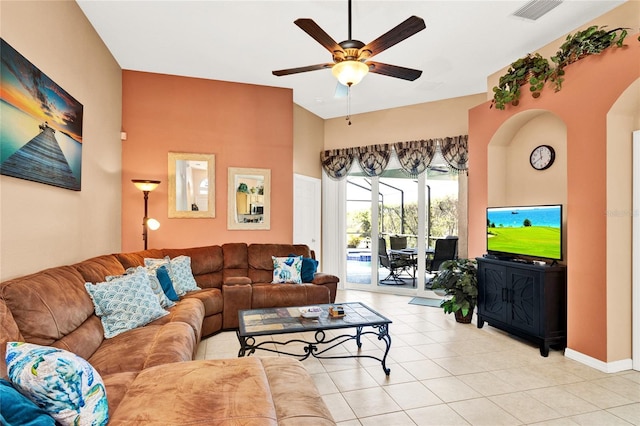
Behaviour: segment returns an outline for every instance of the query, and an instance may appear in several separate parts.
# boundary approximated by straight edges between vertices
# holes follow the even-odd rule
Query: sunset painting
[[[82,135],[83,105],[70,95],[8,44],[4,39],[0,39],[1,64],[0,69],[0,115],[2,122],[0,129],[0,174],[77,191],[81,191]]]

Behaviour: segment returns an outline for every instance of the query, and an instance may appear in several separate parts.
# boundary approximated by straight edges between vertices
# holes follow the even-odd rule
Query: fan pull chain
[[[347,87],[348,94],[347,95],[347,115],[346,119],[348,122],[349,127],[352,124],[350,119],[351,109],[351,84],[348,84]]]

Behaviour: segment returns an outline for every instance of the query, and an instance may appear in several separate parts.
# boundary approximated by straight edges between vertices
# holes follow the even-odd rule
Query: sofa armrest
[[[339,278],[336,276],[329,274],[320,272],[315,274],[314,278],[311,282],[311,283],[316,284],[323,285],[321,284],[335,283],[339,282]]]
[[[239,276],[237,277],[229,277],[225,278],[223,283],[225,286],[234,285],[252,284],[252,280],[248,277]]]

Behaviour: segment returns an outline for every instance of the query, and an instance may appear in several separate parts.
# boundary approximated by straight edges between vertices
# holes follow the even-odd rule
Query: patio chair
[[[391,235],[390,237],[389,235],[390,245],[390,249],[393,250],[398,250],[405,249],[407,246],[407,238],[408,237],[404,236]]]
[[[432,273],[437,271],[442,263],[448,260],[455,260],[457,253],[457,248],[458,238],[446,238],[444,239],[437,239],[435,244],[435,248],[433,256],[429,261],[427,265],[427,271]]]
[[[401,273],[406,271],[408,272],[412,266],[410,260],[403,257],[392,257],[388,255],[385,238],[379,238],[378,251],[378,258],[381,266],[389,270],[389,276],[379,281],[392,281],[396,284],[403,285],[405,283],[399,275]]]

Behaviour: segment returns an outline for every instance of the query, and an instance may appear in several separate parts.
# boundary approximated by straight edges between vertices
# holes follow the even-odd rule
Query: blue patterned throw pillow
[[[191,291],[200,290],[195,280],[191,267],[191,258],[187,256],[178,256],[171,259],[170,263],[173,282],[178,295],[183,295]]]
[[[302,261],[302,256],[276,257],[272,255],[273,265],[273,283],[302,283],[301,275]]]
[[[6,360],[8,377],[15,387],[62,425],[95,426],[105,425],[108,420],[108,404],[104,384],[98,372],[85,360],[70,352],[57,348],[18,342],[8,342],[6,348]]]
[[[148,275],[149,283],[151,288],[156,295],[159,301],[160,305],[164,308],[170,308],[176,304],[168,298],[164,291],[163,287],[160,282],[156,274],[156,270],[151,268],[145,268],[141,266],[136,267],[130,267],[125,271],[125,275],[134,273],[139,268],[146,271]],[[109,282],[113,280],[123,276],[106,276],[105,281]]]
[[[178,296],[182,296],[191,291],[200,290],[195,280],[191,267],[191,257],[182,255],[171,259],[167,256],[163,259],[144,258],[145,267],[157,268],[163,266],[167,267],[174,289]]]
[[[168,314],[161,306],[156,295],[150,287],[147,273],[142,267],[131,274],[118,277],[109,282],[94,284],[85,282],[85,287],[94,304],[96,314],[100,317],[104,330],[105,338],[111,338],[123,332],[139,327]]]

